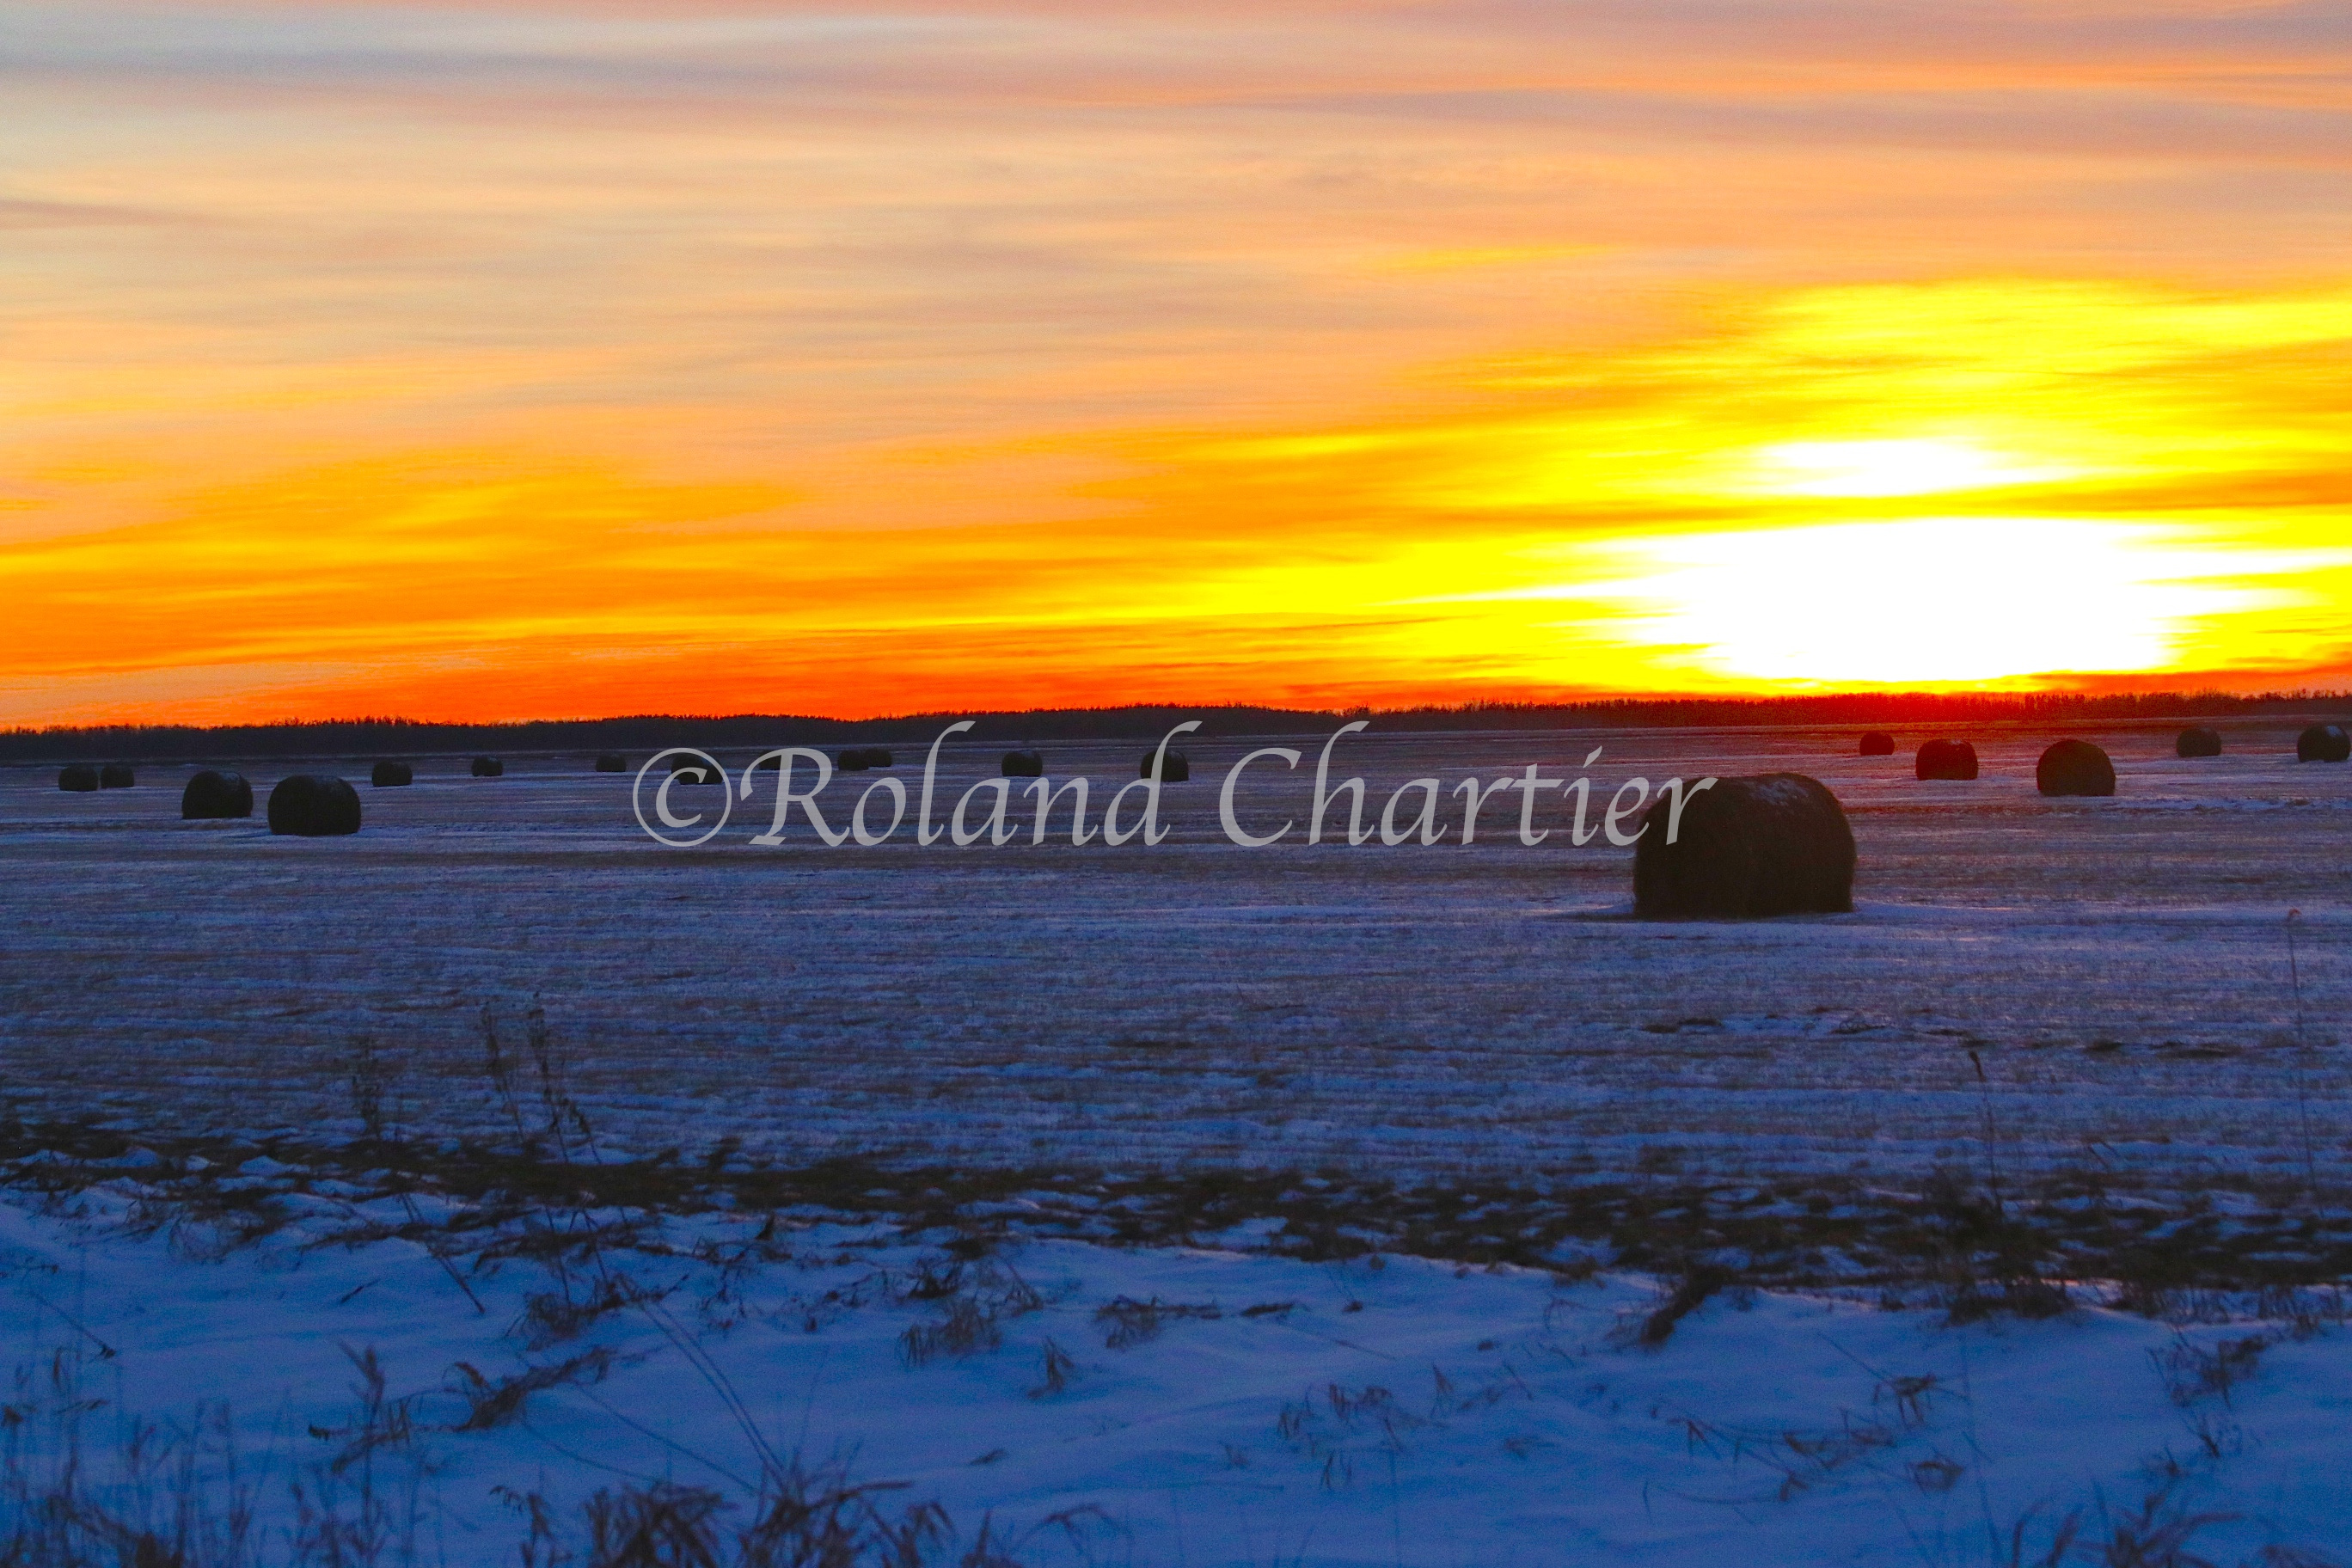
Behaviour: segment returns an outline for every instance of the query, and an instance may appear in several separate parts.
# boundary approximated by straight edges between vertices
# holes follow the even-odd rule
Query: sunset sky
[[[2352,686],[2352,6],[2084,1],[1475,0],[1378,5],[1098,0],[216,5],[0,5],[0,724],[403,714],[428,720],[757,710],[840,714],[1139,701],[1392,703],[1624,692],[2037,685]]]

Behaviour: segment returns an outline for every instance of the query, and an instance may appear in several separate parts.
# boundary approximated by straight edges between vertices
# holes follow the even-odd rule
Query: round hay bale
[[[864,750],[867,766],[873,768],[888,768],[894,766],[894,756],[889,749],[874,745]]]
[[[404,762],[386,760],[376,762],[372,772],[372,784],[373,787],[398,787],[413,784],[413,766]]]
[[[2315,725],[2305,730],[2298,738],[2297,755],[2300,762],[2341,763],[2352,758],[2352,738],[2340,727],[2334,725]]]
[[[100,786],[106,789],[135,787],[135,773],[128,763],[110,763],[102,766],[100,771]]]
[[[250,818],[253,809],[253,794],[249,783],[240,774],[232,771],[202,770],[191,777],[184,790],[181,806],[184,820]]]
[[[1849,823],[1837,798],[1817,780],[1792,773],[1718,779],[1711,787],[1687,795],[1675,843],[1668,844],[1672,797],[1663,795],[1643,813],[1634,861],[1635,913],[1643,919],[1762,918],[1798,913],[1850,913],[1857,853]]]
[[[1162,783],[1187,782],[1190,776],[1189,761],[1182,752],[1171,749],[1165,752],[1165,764]],[[1155,752],[1147,752],[1141,758],[1139,777],[1151,778]]]
[[[2223,741],[2220,732],[2212,728],[2198,726],[2182,729],[2177,740],[2177,754],[2183,759],[2217,757],[2223,753]]]
[[[2038,791],[2045,796],[2074,796],[2100,797],[2115,795],[2116,778],[2111,758],[2102,748],[2084,741],[2069,739],[2057,742],[2044,751],[2037,764],[2036,777]]]
[[[1007,777],[1042,777],[1045,773],[1045,763],[1042,753],[1032,748],[1009,752],[1002,758],[1002,775]]]
[[[58,775],[58,788],[62,791],[76,793],[96,792],[100,787],[99,771],[93,764],[77,763],[62,768]]]
[[[672,778],[681,785],[710,784],[720,782],[710,764],[695,756],[681,754],[670,758],[669,773]]]
[[[601,753],[594,760],[594,771],[601,773],[622,773],[627,771],[625,757],[617,753]]]
[[[280,781],[271,791],[266,813],[272,835],[311,837],[342,836],[358,832],[362,822],[362,805],[356,791],[342,778],[325,775],[294,775]]]
[[[1859,754],[1864,756],[1893,756],[1895,752],[1895,742],[1891,734],[1882,731],[1869,731],[1861,736]]]
[[[502,777],[505,771],[503,762],[499,759],[489,757],[477,757],[472,760],[470,770],[472,777],[482,778]]]
[[[867,748],[850,748],[838,752],[836,759],[836,769],[842,772],[866,771],[872,766],[871,752]]]
[[[1924,743],[1916,753],[1915,771],[1918,780],[1974,781],[1979,776],[1979,763],[1971,742],[1937,739]]]

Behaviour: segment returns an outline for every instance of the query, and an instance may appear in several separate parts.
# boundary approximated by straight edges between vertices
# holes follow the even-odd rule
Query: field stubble
[[[412,1140],[492,1135],[496,1108],[479,1080],[478,1010],[540,1004],[571,1049],[576,1094],[621,1157],[718,1147],[787,1166],[837,1159],[979,1169],[1344,1169],[1401,1182],[1559,1173],[1591,1180],[1906,1181],[1956,1168],[2013,1183],[2083,1170],[2123,1184],[2347,1184],[2344,849],[2352,839],[2352,770],[2294,763],[2285,731],[2244,729],[2216,762],[2173,760],[2168,732],[2099,734],[2123,773],[2117,800],[2043,802],[2030,783],[2039,737],[1979,737],[1986,777],[1974,784],[1922,784],[1836,733],[1751,731],[1350,737],[1332,770],[1369,779],[1372,811],[1405,778],[1514,774],[1533,760],[1562,777],[1597,743],[1596,795],[1627,778],[1802,769],[1836,789],[1853,816],[1862,859],[1856,915],[1746,924],[1630,921],[1628,850],[1569,845],[1559,805],[1538,811],[1549,842],[1519,845],[1512,794],[1487,807],[1477,844],[1233,847],[1216,828],[1217,784],[1250,741],[1193,746],[1194,781],[1167,790],[1173,837],[1159,847],[911,846],[751,847],[764,804],[700,850],[659,848],[630,819],[627,775],[594,775],[584,758],[512,759],[502,780],[466,778],[463,759],[425,759],[414,788],[364,792],[369,826],[351,840],[273,840],[258,824],[180,823],[177,769],[143,769],[139,790],[67,796],[42,770],[0,771],[0,894],[12,934],[0,970],[0,1058],[13,1115],[197,1133],[354,1136],[348,1064],[363,1048],[383,1064],[384,1114]],[[1306,816],[1316,737],[1299,774],[1258,764],[1240,795],[1253,826]],[[1133,777],[1133,746],[1055,747],[1051,771],[1090,775],[1099,795]],[[942,801],[995,768],[978,748],[944,754]],[[2299,909],[2294,983],[2285,925]]]

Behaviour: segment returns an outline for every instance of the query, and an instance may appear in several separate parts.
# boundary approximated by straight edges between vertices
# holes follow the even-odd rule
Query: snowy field
[[[2352,1067],[2345,1060],[2352,768],[2294,763],[2291,727],[2232,728],[2224,758],[2179,762],[2168,731],[2095,734],[2119,763],[2118,799],[2044,802],[2031,784],[2042,734],[1980,732],[1981,781],[1927,785],[1839,733],[1788,731],[1349,737],[1332,773],[1368,779],[1372,814],[1408,778],[1459,779],[1589,773],[1601,799],[1626,778],[1807,771],[1843,799],[1862,854],[1856,914],[1748,924],[1632,921],[1629,850],[1572,843],[1557,791],[1521,845],[1514,795],[1486,806],[1476,843],[1234,846],[1218,826],[1224,770],[1260,744],[1304,749],[1301,774],[1254,768],[1235,804],[1256,831],[1305,816],[1318,737],[1194,742],[1163,844],[823,847],[803,825],[763,848],[764,806],[690,851],[648,841],[617,777],[573,757],[511,757],[500,780],[425,758],[411,789],[369,789],[364,762],[243,764],[257,786],[325,766],[359,783],[368,822],[350,839],[273,839],[260,823],[181,823],[182,768],[142,768],[134,790],[63,795],[51,769],[0,769],[0,1526],[83,1513],[225,1531],[247,1497],[250,1552],[154,1563],[673,1563],[585,1549],[593,1493],[726,1545],[780,1497],[904,1482],[836,1502],[856,1552],[762,1561],[1213,1565],[2305,1563],[2352,1560],[2352,1358],[2338,1285],[2352,1270]],[[1139,744],[1049,747],[1051,772],[1127,784]],[[1000,748],[948,748],[940,806],[994,769]]]
[[[1520,846],[1512,795],[1489,804],[1475,844],[1234,847],[1216,825],[1223,772],[1260,741],[1193,744],[1194,780],[1167,787],[1174,836],[1160,846],[820,847],[803,825],[780,847],[751,847],[764,810],[697,850],[663,849],[635,826],[626,775],[596,775],[581,758],[516,758],[496,781],[436,758],[408,790],[362,789],[368,824],[352,839],[273,839],[260,823],[180,823],[181,769],[147,769],[134,790],[62,795],[50,770],[0,770],[0,895],[10,936],[0,976],[0,1058],[16,1106],[115,1116],[136,1127],[352,1131],[348,1063],[363,1041],[387,1065],[392,1117],[417,1135],[467,1134],[496,1123],[479,1068],[479,1009],[542,1004],[603,1136],[637,1152],[735,1139],[751,1153],[793,1163],[848,1152],[1003,1165],[1339,1165],[1412,1175],[1598,1167],[1745,1176],[1906,1175],[1975,1157],[1987,1118],[2016,1173],[2086,1163],[2189,1185],[2323,1163],[2345,1177],[2352,916],[2343,899],[2352,833],[2352,768],[2294,763],[2290,729],[2233,730],[2229,756],[2184,763],[2164,732],[2102,734],[2123,775],[2114,801],[2042,801],[2031,786],[2041,735],[1992,736],[1979,783],[1920,784],[1901,757],[1857,759],[1849,734],[1727,732],[1349,738],[1333,772],[1368,777],[1374,807],[1408,777],[1570,776],[1594,744],[1596,795],[1630,778],[1807,770],[1844,800],[1861,847],[1856,915],[1746,926],[1631,922],[1629,850],[1569,844],[1556,791],[1537,816],[1550,838]],[[1240,816],[1262,832],[1301,810],[1310,782],[1263,763],[1246,774]],[[1053,747],[1052,772],[1129,782],[1139,746]],[[996,748],[948,748],[940,803],[995,766]],[[2285,917],[2297,908],[2301,1036]],[[258,794],[290,766],[251,765]]]
[[[624,1247],[604,1214],[605,1240],[559,1272],[517,1248],[460,1286],[415,1244],[336,1238],[404,1219],[397,1205],[317,1200],[276,1237],[198,1262],[190,1228],[133,1237],[120,1226],[138,1192],[135,1168],[80,1201],[75,1220],[0,1207],[0,1332],[28,1355],[9,1405],[11,1468],[39,1477],[79,1451],[84,1495],[131,1521],[169,1517],[183,1455],[221,1485],[231,1454],[256,1503],[254,1534],[331,1539],[380,1543],[383,1562],[515,1563],[532,1503],[572,1530],[587,1493],[662,1484],[740,1500],[719,1522],[742,1528],[763,1464],[907,1484],[878,1497],[887,1513],[937,1503],[942,1562],[964,1561],[984,1525],[1024,1564],[1674,1564],[2305,1563],[2351,1541],[2352,1367],[2340,1319],[2173,1325],[2088,1306],[2041,1322],[1996,1318],[1967,1327],[1838,1295],[1722,1290],[1657,1328],[1666,1299],[1653,1280],[1602,1272],[1580,1279],[1400,1258],[1321,1267],[1233,1249],[1143,1249],[1042,1242],[962,1265],[873,1226],[719,1215],[634,1225]],[[177,1417],[149,1438],[145,1469],[124,1465],[131,1415]],[[2049,1558],[2071,1534],[2085,1555]]]

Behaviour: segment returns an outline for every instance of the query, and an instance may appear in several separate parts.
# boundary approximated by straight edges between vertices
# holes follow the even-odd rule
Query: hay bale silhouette
[[[888,768],[894,766],[894,755],[887,748],[877,746],[866,748],[865,752],[869,768]]]
[[[1979,763],[1971,742],[1938,739],[1927,742],[1918,750],[1915,764],[1916,776],[1920,780],[1974,781],[1979,776]]]
[[[619,753],[604,753],[598,755],[594,762],[594,771],[601,773],[622,773],[627,771],[625,758]]]
[[[479,778],[502,776],[504,772],[503,761],[489,757],[477,757],[472,760],[470,771],[472,776]]]
[[[1718,779],[1711,787],[1687,795],[1675,843],[1666,842],[1672,818],[1670,796],[1663,795],[1643,813],[1634,861],[1635,913],[1643,919],[1761,918],[1797,913],[1850,913],[1856,853],[1851,827],[1837,798],[1817,780],[1793,773]]]
[[[1171,749],[1165,752],[1162,783],[1187,782],[1190,776],[1189,761],[1183,752]],[[1144,778],[1151,778],[1155,752],[1147,752],[1142,757],[1138,776]]]
[[[294,775],[280,781],[271,791],[266,813],[272,835],[319,837],[349,835],[360,831],[362,809],[355,789],[341,778],[329,775]]]
[[[372,773],[372,784],[375,787],[393,787],[406,786],[413,784],[413,768],[408,763],[386,760],[375,763]]]
[[[1864,756],[1893,756],[1895,751],[1895,742],[1891,734],[1882,731],[1871,731],[1864,734],[1860,741],[1859,754]]]
[[[2037,764],[2036,777],[2038,791],[2045,796],[2109,797],[2116,794],[2116,775],[2110,757],[2102,748],[2086,742],[2070,739],[2057,742],[2045,750]]]
[[[184,789],[181,806],[183,820],[249,818],[253,812],[253,796],[250,784],[240,774],[232,771],[202,770],[192,776]]]
[[[836,768],[843,772],[865,771],[872,766],[871,752],[867,748],[850,748],[838,752],[836,759]]]
[[[2223,753],[2223,740],[2219,731],[2209,727],[2199,726],[2183,729],[2177,739],[2177,754],[2183,759],[2217,757]]]
[[[685,785],[708,784],[720,782],[710,764],[697,757],[680,754],[670,759],[669,773],[677,783]]]
[[[2297,740],[2297,757],[2300,762],[2341,763],[2352,758],[2352,738],[2340,727],[2334,725],[2315,725],[2304,731]]]
[[[100,771],[100,787],[108,789],[135,787],[135,773],[130,764],[119,763],[110,763],[102,766]]]
[[[1002,775],[1007,777],[1042,777],[1045,773],[1045,763],[1042,753],[1033,749],[1024,749],[1006,752],[1002,759]]]
[[[77,793],[95,792],[100,788],[99,771],[95,766],[84,763],[68,765],[61,769],[58,777],[58,788],[63,791]]]

